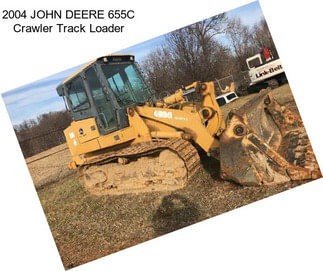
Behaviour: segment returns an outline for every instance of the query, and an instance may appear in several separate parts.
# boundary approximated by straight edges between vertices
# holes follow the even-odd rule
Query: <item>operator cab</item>
[[[274,58],[270,49],[265,46],[264,45],[261,52],[253,56],[246,59],[246,63],[249,70],[256,68],[266,63],[274,60]]]
[[[127,106],[144,104],[145,102],[154,98],[154,92],[146,83],[134,60],[134,55],[108,55],[97,59],[91,62],[63,81],[57,88],[58,94],[63,97],[66,104],[72,116],[75,121],[91,118],[95,118],[100,134],[107,134],[129,126],[128,119],[126,115],[126,110]]]
[[[263,63],[262,58],[260,53],[259,53],[255,55],[246,59],[246,62],[249,70],[250,70],[257,67],[261,66]]]

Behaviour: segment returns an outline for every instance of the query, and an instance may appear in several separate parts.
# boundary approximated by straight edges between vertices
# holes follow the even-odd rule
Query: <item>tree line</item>
[[[231,75],[238,79],[241,74],[241,72],[247,70],[246,59],[261,51],[264,46],[268,47],[274,56],[278,57],[277,51],[267,25],[265,19],[260,20],[257,24],[252,27],[243,24],[239,17],[229,18],[224,13],[174,31],[166,35],[165,42],[158,48],[150,52],[146,58],[140,63],[146,77],[154,90],[162,95],[189,84],[195,81],[213,81]]]
[[[72,120],[70,115],[66,110],[60,111],[43,114],[34,119],[25,120],[20,125],[14,125],[14,129],[24,156],[25,158],[29,157],[53,147],[63,143],[66,141],[63,132],[63,130],[69,126]]]
[[[224,13],[174,31],[166,35],[165,42],[158,48],[150,52],[140,64],[146,78],[152,87],[161,97],[171,93],[176,89],[189,84],[195,81],[211,81],[232,75],[237,79],[242,71],[247,70],[246,59],[247,58],[259,52],[265,46],[269,48],[274,56],[278,57],[277,51],[269,31],[266,21],[263,19],[257,24],[252,27],[243,24],[240,18],[228,18]],[[29,157],[65,142],[63,130],[68,127],[72,120],[70,114],[66,110],[62,111],[46,113],[39,116],[35,119],[27,120],[18,125],[13,126],[23,153],[24,157]]]

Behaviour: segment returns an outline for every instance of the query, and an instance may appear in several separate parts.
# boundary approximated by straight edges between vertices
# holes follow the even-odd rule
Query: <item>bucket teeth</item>
[[[316,178],[322,176],[303,124],[299,116],[279,104],[274,98],[270,91],[264,91],[236,111],[229,114],[226,123],[227,127],[220,139],[221,147],[220,155],[221,167],[221,175],[225,179],[229,179],[243,185],[267,185],[287,182],[291,180],[304,180]],[[239,131],[244,131],[244,133],[239,133]]]

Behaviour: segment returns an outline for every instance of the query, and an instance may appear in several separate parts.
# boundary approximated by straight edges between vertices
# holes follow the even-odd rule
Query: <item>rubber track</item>
[[[136,159],[145,156],[160,152],[164,150],[168,149],[174,152],[184,161],[187,171],[188,175],[188,179],[192,178],[198,171],[201,167],[200,158],[198,153],[195,147],[188,141],[178,138],[171,138],[171,139],[138,143],[134,145],[115,151],[111,151],[94,157],[90,160],[85,163],[82,167],[86,167],[94,165],[100,165],[105,164],[123,157],[131,159]]]

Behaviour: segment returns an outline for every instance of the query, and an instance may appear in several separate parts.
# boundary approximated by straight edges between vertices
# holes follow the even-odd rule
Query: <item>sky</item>
[[[13,125],[19,124],[25,120],[31,119],[35,119],[42,114],[55,111],[63,110],[65,107],[62,97],[57,96],[56,88],[58,84],[85,64],[84,63],[77,66],[36,81],[32,83],[22,86],[2,94],[8,113]],[[251,27],[263,18],[263,14],[259,3],[257,1],[226,12],[227,18],[240,17],[242,23]],[[162,45],[165,40],[165,34],[149,40],[127,48],[114,53],[127,53],[135,55],[135,59],[140,62],[142,60],[153,50]]]

